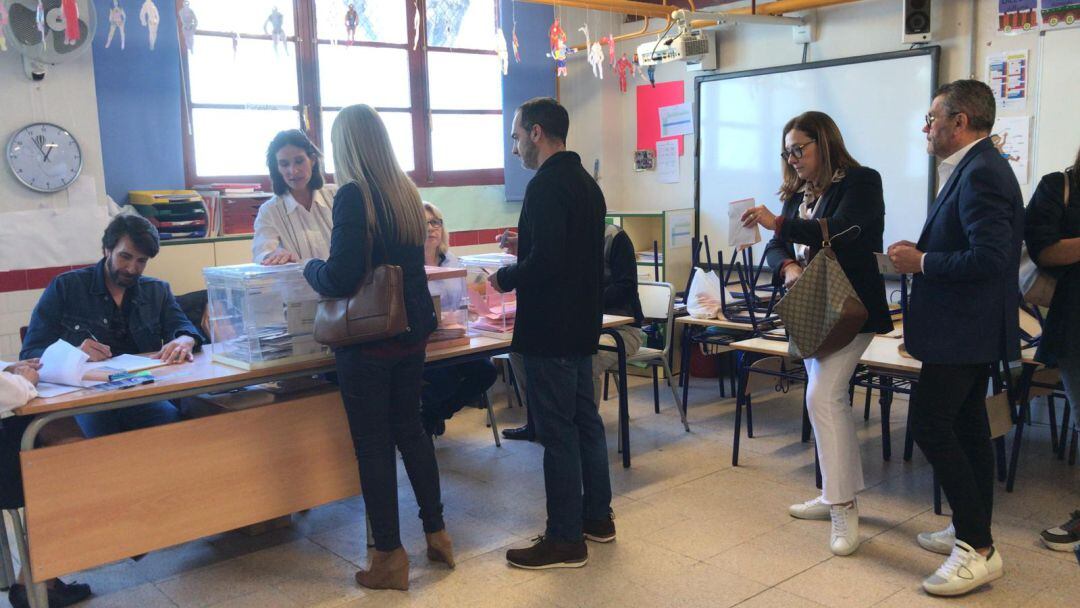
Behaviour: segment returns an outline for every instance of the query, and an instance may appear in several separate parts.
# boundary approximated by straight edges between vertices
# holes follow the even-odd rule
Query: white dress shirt
[[[960,162],[972,147],[981,141],[981,139],[977,139],[962,148],[940,162],[937,168],[938,182],[937,194],[939,195],[954,172]],[[920,258],[920,271],[925,273],[925,251]]]
[[[260,207],[254,224],[253,259],[254,263],[261,263],[265,257],[280,248],[295,254],[301,259],[327,259],[333,223],[332,214],[333,201],[336,186],[327,185],[313,193],[311,209],[306,209],[289,193],[273,197]]]
[[[0,407],[0,411],[9,411],[26,404],[30,400],[38,396],[35,386],[23,377],[9,372],[0,371]],[[0,370],[2,370],[12,364],[0,360]]]

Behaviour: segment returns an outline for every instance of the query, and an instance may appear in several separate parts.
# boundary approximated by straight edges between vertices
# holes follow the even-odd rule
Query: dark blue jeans
[[[592,356],[552,357],[524,355],[528,408],[534,419],[537,440],[544,446],[544,471],[548,519],[545,535],[560,542],[581,542],[583,519],[596,520],[608,518],[610,512],[611,490],[605,430],[593,396]]]
[[[77,423],[87,438],[97,437],[176,422],[180,420],[179,410],[169,401],[159,401],[115,410],[79,415],[75,417]]]
[[[377,355],[365,351],[362,346],[339,349],[336,353],[338,379],[357,458],[363,497],[371,524],[376,550],[392,551],[401,546],[399,518],[397,472],[395,448],[400,451],[418,504],[424,531],[429,534],[445,529],[438,468],[431,438],[422,427],[420,413],[420,396],[425,355],[422,347],[417,353],[400,356]]]

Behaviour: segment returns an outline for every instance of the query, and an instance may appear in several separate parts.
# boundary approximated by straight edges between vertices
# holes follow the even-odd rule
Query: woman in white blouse
[[[332,220],[333,199],[336,187],[326,184],[321,167],[322,154],[300,129],[279,132],[271,142],[267,152],[267,164],[275,196],[260,206],[254,225],[253,256],[255,263],[270,265],[284,264],[312,258],[324,259],[328,257]]]

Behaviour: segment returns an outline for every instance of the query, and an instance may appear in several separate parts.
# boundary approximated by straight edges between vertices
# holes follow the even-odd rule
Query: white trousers
[[[808,374],[807,393],[807,406],[814,433],[822,476],[823,500],[829,504],[839,504],[852,501],[856,493],[864,489],[864,482],[860,450],[848,393],[850,379],[863,353],[873,338],[873,334],[859,334],[852,342],[840,350],[825,357],[805,360],[804,364]]]

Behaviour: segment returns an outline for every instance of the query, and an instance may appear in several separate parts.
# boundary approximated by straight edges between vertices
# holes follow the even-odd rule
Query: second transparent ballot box
[[[468,344],[469,319],[466,292],[466,268],[425,266],[425,270],[428,278],[428,286],[438,320],[438,325],[435,331],[428,339],[429,348],[435,349]]]
[[[489,285],[488,278],[503,267],[516,263],[516,256],[502,253],[463,256],[459,259],[466,269],[466,283],[470,329],[479,332],[498,335],[510,334],[513,330],[516,311],[516,293],[512,291],[507,293],[498,293]]]

